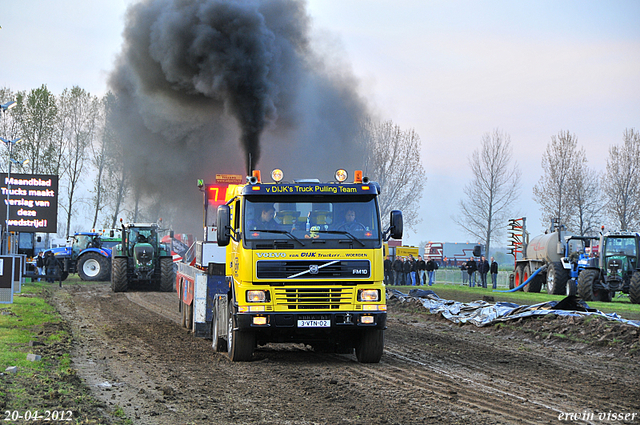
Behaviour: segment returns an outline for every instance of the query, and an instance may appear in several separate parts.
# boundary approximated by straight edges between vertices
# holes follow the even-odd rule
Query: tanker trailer
[[[565,245],[563,242],[565,232],[556,230],[552,232],[537,236],[530,241],[526,246],[523,258],[516,258],[514,271],[515,285],[516,287],[523,283],[539,268],[547,264],[547,269],[539,273],[522,289],[526,292],[540,292],[543,284],[547,283],[547,292],[550,294],[560,294],[564,293],[569,276],[569,271],[564,268],[561,260],[565,255]]]

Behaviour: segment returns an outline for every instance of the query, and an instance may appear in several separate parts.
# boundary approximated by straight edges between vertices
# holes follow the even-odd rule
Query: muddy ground
[[[97,423],[116,423],[113,411],[123,412],[134,424],[465,424],[640,423],[640,341],[638,328],[597,319],[580,319],[551,316],[480,328],[469,325],[460,326],[426,313],[416,304],[390,301],[384,356],[379,364],[357,364],[354,355],[321,354],[301,345],[268,345],[257,350],[251,363],[230,363],[225,355],[212,352],[210,340],[195,338],[179,325],[177,294],[148,292],[112,293],[107,283],[92,285],[70,285],[54,289],[53,299],[73,333],[72,365],[97,400]],[[578,414],[588,421],[558,421],[565,414]],[[628,414],[627,420],[618,420],[617,413]]]

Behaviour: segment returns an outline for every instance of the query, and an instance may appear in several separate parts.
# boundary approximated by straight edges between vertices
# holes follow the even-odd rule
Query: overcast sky
[[[640,1],[542,1],[308,0],[307,7],[317,38],[331,39],[344,53],[344,60],[359,80],[359,90],[382,118],[391,120],[405,129],[414,128],[422,140],[421,157],[426,170],[419,229],[405,237],[405,245],[427,241],[476,242],[451,220],[471,176],[468,164],[469,155],[480,146],[482,135],[498,128],[509,135],[523,176],[522,194],[513,214],[527,217],[529,230],[535,235],[548,224],[539,222],[541,212],[533,199],[532,188],[541,177],[541,156],[552,136],[565,129],[575,134],[587,153],[590,166],[604,171],[609,145],[621,143],[624,129],[640,127]],[[99,96],[106,91],[106,80],[121,45],[127,0],[0,0],[0,50],[2,61],[0,85],[15,90],[31,90],[45,83],[55,95],[75,84]]]

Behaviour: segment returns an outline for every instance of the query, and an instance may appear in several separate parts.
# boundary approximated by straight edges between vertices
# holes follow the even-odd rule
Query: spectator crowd
[[[403,285],[416,286],[425,285],[432,286],[435,282],[436,272],[441,266],[452,268],[460,268],[462,275],[462,282],[470,287],[476,287],[488,288],[488,275],[490,276],[492,288],[497,289],[498,264],[492,256],[489,262],[484,255],[477,262],[473,256],[459,264],[457,259],[449,260],[445,258],[441,261],[436,261],[430,258],[425,261],[419,254],[417,260],[411,254],[405,257],[397,256],[393,259],[387,254],[384,263],[384,269],[385,283],[388,285]]]

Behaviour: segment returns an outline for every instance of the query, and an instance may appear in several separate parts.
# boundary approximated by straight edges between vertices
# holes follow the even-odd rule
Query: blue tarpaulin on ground
[[[466,303],[441,299],[433,290],[415,289],[406,294],[391,288],[387,293],[389,298],[396,298],[402,301],[417,300],[432,314],[441,313],[443,317],[455,323],[471,323],[479,327],[521,318],[554,314],[562,316],[579,316],[598,315],[608,319],[640,327],[640,321],[623,319],[615,313],[605,313],[589,308],[585,302],[573,296],[569,296],[560,301],[552,301],[531,305],[522,306],[514,303],[504,302],[490,303],[482,300]]]

